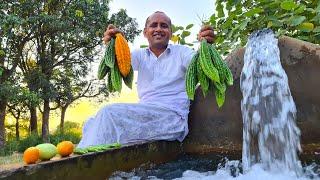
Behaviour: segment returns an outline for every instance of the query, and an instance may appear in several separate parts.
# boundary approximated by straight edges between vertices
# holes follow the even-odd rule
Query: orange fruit
[[[31,147],[27,148],[24,152],[23,157],[24,162],[27,164],[31,164],[36,163],[36,162],[39,158],[40,154],[39,149],[35,147]]]
[[[74,147],[73,143],[70,141],[64,141],[60,142],[57,146],[57,150],[58,152],[62,157],[67,156],[68,156],[73,153]]]

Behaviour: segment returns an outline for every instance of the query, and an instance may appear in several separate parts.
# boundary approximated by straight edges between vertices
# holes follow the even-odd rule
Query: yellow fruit
[[[40,154],[39,149],[35,147],[31,147],[27,148],[24,152],[23,157],[24,162],[27,164],[31,164],[36,163],[36,162],[39,158]]]
[[[115,42],[115,52],[117,64],[120,72],[123,77],[125,77],[129,74],[131,67],[131,59],[130,48],[129,48],[127,40],[123,37],[121,33],[117,33],[116,35]]]
[[[309,22],[307,22],[300,24],[298,27],[298,29],[302,30],[300,31],[308,32],[312,31],[314,28],[314,24]]]
[[[70,141],[64,141],[60,142],[57,146],[57,150],[58,152],[62,157],[67,156],[68,156],[73,153],[74,147],[73,143]]]

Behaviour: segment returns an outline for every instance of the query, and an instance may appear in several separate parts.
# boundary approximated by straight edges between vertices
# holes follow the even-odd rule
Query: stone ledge
[[[28,165],[15,169],[0,172],[0,179],[15,180],[21,180],[25,179],[32,180],[38,180],[43,179],[47,180],[74,179],[105,179],[111,175],[115,171],[127,171],[140,166],[141,165],[151,163],[156,164],[172,160],[180,154],[182,149],[179,142],[171,142],[159,141],[150,143],[121,147],[123,148],[101,152],[85,154],[86,155],[77,155],[70,157],[42,162],[32,165]]]

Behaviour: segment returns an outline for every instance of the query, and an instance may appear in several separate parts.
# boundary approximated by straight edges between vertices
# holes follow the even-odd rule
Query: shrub
[[[13,140],[7,142],[4,147],[0,149],[0,156],[3,156],[10,155],[14,152],[18,151],[19,145],[19,141],[18,141],[14,139],[11,139]]]
[[[17,151],[20,152],[24,152],[27,148],[38,145],[39,144],[43,143],[43,141],[41,137],[42,136],[40,136],[36,134],[32,134],[30,135],[25,138],[21,139],[18,143],[19,145]]]

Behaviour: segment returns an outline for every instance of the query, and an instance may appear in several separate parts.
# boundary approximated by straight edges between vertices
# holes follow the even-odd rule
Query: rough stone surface
[[[219,109],[217,107],[214,94],[210,94],[204,99],[199,88],[197,91],[195,101],[192,103],[189,116],[189,125],[190,131],[184,143],[185,151],[194,153],[209,152],[217,148],[233,150],[241,150],[242,146],[242,117],[240,107],[242,96],[240,89],[240,74],[242,70],[244,53],[245,49],[241,48],[231,53],[226,59],[234,76],[234,85],[228,88],[226,96],[226,101],[223,107]],[[282,65],[288,76],[289,84],[291,92],[297,107],[297,123],[301,131],[301,143],[305,145],[315,143],[320,143],[320,95],[319,91],[320,87],[320,46],[288,37],[283,37],[279,39],[280,58]]]
[[[181,145],[177,142],[173,142],[157,141],[159,142],[123,147],[120,149],[110,150],[108,151],[75,156],[58,160],[51,160],[32,165],[27,165],[19,168],[6,171],[0,171],[0,179],[13,180],[57,180],[66,179],[70,180],[89,179],[107,179],[114,171],[127,171],[137,167],[143,164],[153,163],[156,164],[169,161],[177,157],[177,155],[181,153]]]

